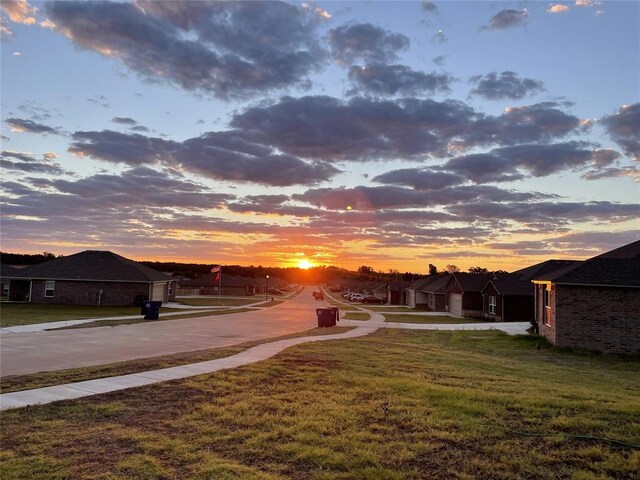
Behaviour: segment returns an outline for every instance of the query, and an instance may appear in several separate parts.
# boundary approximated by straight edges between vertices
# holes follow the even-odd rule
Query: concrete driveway
[[[313,289],[308,287],[299,295],[281,305],[258,311],[228,315],[219,315],[188,319],[162,321],[112,327],[99,327],[83,329],[4,334],[0,335],[0,376],[34,373],[105,364],[122,361],[226,346],[304,331],[317,326],[315,308],[326,304],[314,300],[311,294]]]

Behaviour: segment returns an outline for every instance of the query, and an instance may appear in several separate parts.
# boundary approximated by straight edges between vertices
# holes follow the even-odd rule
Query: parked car
[[[366,296],[361,299],[361,303],[370,304],[385,304],[386,300],[379,298],[375,296],[369,295],[370,296]]]

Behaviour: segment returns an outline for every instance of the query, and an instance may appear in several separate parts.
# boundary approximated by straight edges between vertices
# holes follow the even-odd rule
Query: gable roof
[[[422,278],[413,281],[409,286],[405,287],[409,290],[419,290],[423,288],[424,286],[428,284],[434,275]]]
[[[505,296],[509,295],[522,296],[534,296],[534,287],[530,280],[526,280],[515,274],[510,274],[506,275],[502,274],[489,280],[483,289],[483,292],[489,284],[493,285],[498,294]]]
[[[448,273],[444,273],[433,276],[434,277],[432,281],[423,287],[422,291],[430,293],[444,293],[444,288],[448,282],[451,276],[452,275]]]
[[[492,278],[493,274],[490,273],[486,274],[481,274],[458,272],[452,273],[453,281],[457,282],[463,292],[480,292],[490,279]]]
[[[87,250],[73,255],[58,258],[42,263],[26,267],[11,274],[12,277],[20,278],[58,280],[112,281],[133,282],[171,281],[170,277],[163,273],[155,270],[142,264],[108,251]]]
[[[438,273],[416,281],[409,286],[408,289],[419,291],[431,291],[427,289],[435,283],[443,279],[448,279],[451,274],[444,272]]]
[[[582,262],[575,260],[549,260],[518,270],[507,275],[515,275],[519,277],[523,280],[529,281],[535,278],[561,270],[565,270],[568,268],[572,268]]]
[[[592,258],[595,259],[603,258],[618,259],[623,259],[640,258],[640,239],[638,241],[625,245],[613,250],[604,253]]]
[[[628,259],[624,258],[607,258],[595,257],[572,267],[560,270],[547,275],[536,277],[536,280],[547,280],[559,284],[632,287],[640,287],[640,257]]]

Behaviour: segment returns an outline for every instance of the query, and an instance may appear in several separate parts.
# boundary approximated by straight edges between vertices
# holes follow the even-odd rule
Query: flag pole
[[[222,280],[222,267],[220,264],[219,269],[219,299],[218,297],[219,302],[219,306],[221,306],[221,290],[222,284],[221,286]]]

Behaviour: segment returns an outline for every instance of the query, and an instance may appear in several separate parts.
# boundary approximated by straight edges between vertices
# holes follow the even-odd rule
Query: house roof
[[[451,275],[447,273],[445,273],[432,276],[435,277],[432,281],[424,287],[423,287],[422,291],[430,293],[444,293],[444,288],[450,279]]]
[[[622,258],[606,258],[596,257],[571,267],[535,278],[538,280],[547,280],[559,284],[592,285],[611,286],[640,287],[640,257],[628,259]]]
[[[493,274],[481,274],[458,272],[452,274],[453,279],[458,283],[460,287],[463,292],[480,292],[490,279],[492,278]]]
[[[405,287],[409,290],[421,290],[424,286],[428,284],[429,282],[434,276],[431,276],[422,278],[419,279],[414,281],[407,287]]]
[[[535,278],[561,270],[565,270],[568,268],[572,268],[582,261],[570,260],[549,260],[518,270],[506,276],[514,275],[518,276],[523,280],[529,281]],[[504,274],[496,276],[500,279]]]
[[[640,240],[628,244],[595,257],[593,257],[594,259],[601,258],[623,259],[640,258]]]
[[[392,291],[404,291],[410,284],[410,282],[401,280],[395,280],[388,283],[388,289]]]
[[[19,271],[19,269],[17,269],[9,265],[5,264],[0,264],[0,277],[4,278],[5,277],[9,277]]]
[[[489,280],[483,289],[483,292],[489,284],[493,285],[499,295],[530,296],[534,296],[534,287],[530,280],[526,280],[515,274],[511,274],[507,275],[500,275]]]
[[[429,288],[435,283],[443,279],[449,279],[450,274],[445,272],[432,275],[412,283],[407,289],[410,289],[418,291],[431,291]]]
[[[42,263],[26,267],[11,274],[13,278],[45,279],[54,280],[116,281],[127,282],[142,282],[171,281],[170,277],[163,273],[155,270],[142,264],[108,251],[87,250],[73,255],[58,258]]]

